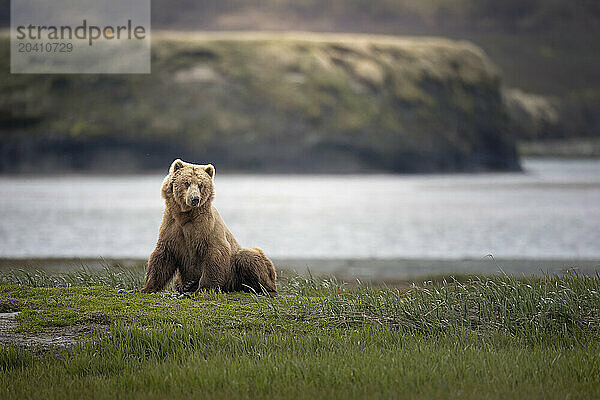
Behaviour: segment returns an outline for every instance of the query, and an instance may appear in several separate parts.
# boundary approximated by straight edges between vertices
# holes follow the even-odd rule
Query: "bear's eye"
[[[185,182],[185,184],[184,182],[185,188],[189,188],[190,187],[190,183],[189,182]]]

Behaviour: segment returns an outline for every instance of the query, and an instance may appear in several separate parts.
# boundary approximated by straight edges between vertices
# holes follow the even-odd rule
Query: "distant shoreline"
[[[591,138],[555,139],[541,140],[523,141],[518,144],[518,152],[522,158],[550,158],[573,159],[596,159],[600,158],[600,138]]]
[[[457,275],[482,274],[498,274],[503,272],[509,275],[533,275],[540,276],[546,273],[561,273],[573,268],[586,275],[593,275],[600,272],[600,258],[596,259],[499,259],[485,257],[481,258],[457,259],[397,258],[383,259],[297,258],[272,258],[278,271],[293,272],[303,275],[329,275],[345,281],[353,281],[357,279],[362,281],[391,282],[398,280]],[[106,267],[121,266],[125,268],[144,268],[146,259],[117,258],[0,258],[0,274],[14,269],[37,269],[49,272],[66,272],[84,268],[96,270]]]

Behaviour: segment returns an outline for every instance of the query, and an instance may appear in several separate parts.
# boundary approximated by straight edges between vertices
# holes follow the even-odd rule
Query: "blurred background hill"
[[[302,1],[274,0],[169,2],[164,0],[152,2],[152,21],[156,39],[151,76],[8,76],[8,39],[2,39],[2,77],[0,86],[1,170],[7,172],[27,171],[42,160],[47,170],[116,170],[131,171],[161,167],[174,155],[213,160],[232,170],[319,172],[354,172],[374,169],[395,172],[494,170],[518,169],[515,147],[528,154],[571,156],[597,155],[600,121],[600,2],[589,0],[512,0],[501,2],[486,0],[442,1],[438,0]],[[382,45],[387,39],[361,36],[356,45],[351,36],[318,38],[275,34],[248,39],[248,32],[219,39],[188,33],[199,31],[299,31],[445,37],[451,41],[425,40]],[[1,0],[0,23],[9,26],[9,1]]]
[[[298,34],[280,35],[251,33],[193,35],[188,33],[153,35],[153,71],[151,75],[10,75],[1,88],[5,101],[3,111],[7,114],[1,165],[4,170],[99,170],[111,172],[164,168],[174,156],[192,160],[209,160],[225,170],[281,172],[325,172],[348,173],[375,171],[406,172],[513,170],[519,166],[512,139],[507,132],[508,124],[497,70],[480,50],[469,43],[435,39],[406,39],[354,35]]]

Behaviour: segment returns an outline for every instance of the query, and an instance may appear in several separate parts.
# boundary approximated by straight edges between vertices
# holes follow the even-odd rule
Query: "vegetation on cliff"
[[[343,172],[382,171],[396,172],[506,170],[519,168],[513,140],[506,133],[507,119],[500,86],[500,75],[480,49],[470,43],[430,38],[401,38],[353,35],[278,34],[158,34],[153,36],[152,75],[8,75],[8,57],[3,58],[0,111],[2,134],[0,171],[15,171],[65,169],[117,171],[163,168],[174,156],[216,163],[220,168],[248,171]],[[4,52],[9,51],[6,37],[1,43]]]

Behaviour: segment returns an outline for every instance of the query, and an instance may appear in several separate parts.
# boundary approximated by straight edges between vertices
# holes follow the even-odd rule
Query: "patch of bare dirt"
[[[15,318],[20,312],[6,312],[0,314],[0,345],[40,346],[43,347],[71,345],[83,340],[88,337],[95,331],[103,329],[102,325],[96,324],[91,324],[61,327],[46,328],[43,332],[32,333],[28,332],[14,332],[14,329],[18,327],[18,323]]]

